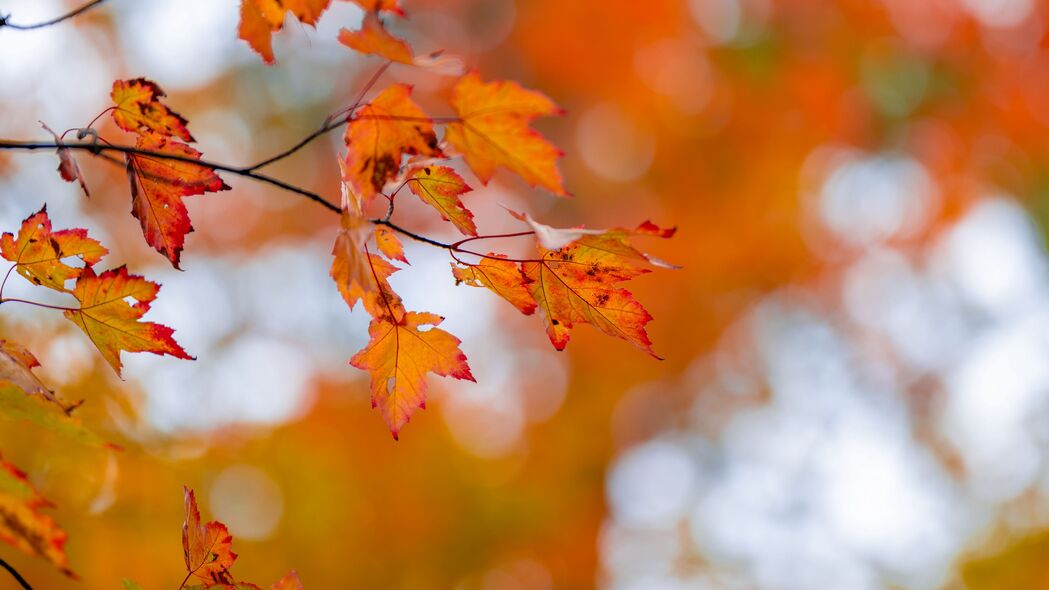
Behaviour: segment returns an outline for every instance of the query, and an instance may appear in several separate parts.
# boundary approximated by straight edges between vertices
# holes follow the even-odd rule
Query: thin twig
[[[62,311],[80,311],[82,308],[74,308],[63,306],[52,305],[18,298],[5,298],[0,300],[0,304],[11,302],[15,302],[38,307]]]
[[[5,27],[18,30],[30,30],[42,28],[57,24],[72,18],[97,6],[105,2],[107,0],[93,0],[79,7],[68,13],[48,21],[27,25],[20,25],[9,22],[10,15],[0,15],[0,28]]]
[[[0,567],[2,567],[17,581],[24,590],[33,590],[32,586],[28,582],[16,569],[4,560],[0,558]]]
[[[269,184],[309,199],[336,213],[341,213],[341,209],[318,194],[275,178],[233,166],[174,154],[141,149],[130,146],[110,144],[84,143],[26,142],[0,139],[0,149],[20,149],[29,150],[66,148],[87,151],[107,159],[112,159],[100,152],[109,151],[188,163],[193,165],[227,172]],[[410,231],[394,223],[387,218],[367,220],[373,224],[386,226],[398,233],[417,241],[454,252],[462,253],[484,258],[521,262],[540,262],[542,259],[516,259],[504,258],[461,248],[460,244],[477,239],[508,237],[526,234],[531,232],[522,232],[515,234],[484,236],[472,238],[455,243],[444,243]]]
[[[69,143],[27,142],[4,140],[0,140],[0,149],[22,149],[26,150],[49,149],[57,149],[61,148],[88,151],[96,154],[100,152],[110,151],[188,163],[202,167],[232,173],[272,185],[307,198],[320,204],[326,208],[336,213],[340,212],[340,208],[328,201],[318,194],[288,183],[273,177],[237,167],[175,154],[146,150],[130,146],[110,144],[100,144],[88,142],[78,143]]]
[[[321,127],[305,137],[292,147],[282,152],[248,167],[243,168],[244,171],[253,171],[283,159],[295,153],[319,137],[348,123],[349,117],[360,105],[367,92],[372,88],[381,76],[390,66],[392,62],[387,61],[376,71],[361,90],[351,106],[329,116]]]

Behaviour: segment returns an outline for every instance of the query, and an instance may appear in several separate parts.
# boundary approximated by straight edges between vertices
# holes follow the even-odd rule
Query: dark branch
[[[352,105],[330,116],[320,128],[308,135],[292,147],[282,152],[244,169],[246,171],[253,171],[283,159],[295,153],[319,137],[348,123],[350,116],[361,104],[365,95],[375,84],[382,75],[390,66],[391,62],[387,61],[374,73],[359,93]]]
[[[12,566],[2,559],[0,559],[0,567],[2,567],[17,581],[24,590],[33,590],[32,586],[22,577],[20,573],[16,570]]]
[[[0,15],[0,28],[5,27],[18,30],[30,30],[42,28],[57,24],[72,18],[97,6],[105,2],[107,0],[93,0],[79,7],[68,13],[48,21],[27,25],[16,24],[9,22],[10,15]]]
[[[246,169],[209,161],[196,159],[179,155],[140,149],[130,146],[97,143],[91,142],[76,143],[38,142],[27,142],[0,140],[0,149],[21,149],[26,150],[49,149],[70,149],[88,151],[96,154],[107,151],[144,156],[160,159],[183,162],[203,167],[235,174],[269,184],[304,197],[316,202],[336,213],[340,212],[340,208],[328,201],[318,194],[275,178]]]
[[[341,213],[341,208],[333,204],[320,195],[276,178],[257,173],[248,168],[238,167],[179,155],[140,149],[135,147],[91,142],[73,143],[11,141],[0,139],[0,149],[23,150],[54,149],[73,149],[87,151],[107,160],[115,160],[101,152],[108,151],[182,162],[206,168],[227,172],[272,185],[316,202],[332,212]],[[473,237],[456,243],[444,243],[410,231],[395,224],[387,218],[367,220],[374,224],[386,226],[395,231],[414,240],[447,250],[485,258],[499,259],[499,257],[460,248],[461,244],[478,239],[513,237],[534,233],[530,232]],[[519,261],[513,259],[504,260]]]

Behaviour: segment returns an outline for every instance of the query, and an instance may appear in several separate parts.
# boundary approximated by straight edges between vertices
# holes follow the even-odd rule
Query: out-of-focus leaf
[[[353,31],[344,28],[340,30],[338,40],[343,44],[352,49],[361,53],[377,55],[391,61],[407,64],[413,64],[413,52],[407,42],[390,34],[383,25],[376,13],[370,12],[364,16],[361,30]]]
[[[28,480],[26,474],[0,457],[0,540],[28,554],[45,559],[68,576],[76,578],[69,566],[64,547],[68,535],[49,517],[40,513],[40,509],[51,506],[50,502],[43,498]]]

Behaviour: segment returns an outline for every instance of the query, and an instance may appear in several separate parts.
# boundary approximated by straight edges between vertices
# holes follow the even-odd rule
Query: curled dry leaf
[[[547,249],[538,243],[539,260],[522,263],[523,273],[531,280],[530,289],[546,324],[547,335],[556,349],[563,350],[570,338],[570,330],[575,324],[588,323],[609,335],[628,341],[656,358],[645,325],[653,318],[630,292],[617,286],[621,282],[649,272],[652,265],[675,268],[667,263],[636,250],[627,240],[631,237],[641,235],[670,238],[675,229],[663,229],[646,221],[634,230],[615,229],[584,235],[567,245],[555,250]]]
[[[557,250],[586,235],[598,235],[603,233],[607,230],[580,228],[557,228],[536,222],[528,213],[519,213],[508,209],[509,213],[515,218],[528,224],[534,232],[537,240],[542,247],[551,250]]]
[[[45,124],[41,122],[41,126],[52,135],[56,144],[61,146],[57,148],[56,152],[60,159],[60,163],[57,169],[62,179],[68,182],[78,181],[81,188],[86,197],[91,197],[84,177],[72,152],[69,148],[61,147],[64,145],[61,137]]]

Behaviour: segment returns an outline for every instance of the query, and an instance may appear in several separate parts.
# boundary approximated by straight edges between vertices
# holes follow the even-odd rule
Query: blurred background
[[[58,179],[54,153],[0,153],[0,229],[10,231],[45,202],[57,228],[86,227],[112,250],[108,265],[124,264],[164,286],[149,318],[170,325],[196,363],[146,355],[126,356],[125,381],[118,380],[75,327],[53,312],[27,307],[2,309],[2,336],[23,342],[42,360],[41,376],[68,399],[86,399],[81,416],[126,449],[118,453],[83,448],[5,422],[0,447],[58,506],[51,514],[70,532],[68,550],[78,583],[2,545],[0,552],[39,588],[115,588],[127,576],[149,589],[175,588],[181,578],[182,484],[196,488],[205,517],[224,520],[235,535],[236,577],[267,585],[294,567],[308,588],[877,590],[1049,588],[1049,265],[1043,236],[1049,216],[1049,6],[1036,0],[646,0],[403,0],[409,19],[389,23],[421,53],[442,48],[479,68],[485,79],[514,79],[554,97],[569,113],[536,126],[568,153],[562,162],[571,201],[534,191],[507,173],[465,199],[486,231],[517,231],[503,204],[555,225],[630,226],[644,219],[680,228],[675,239],[640,246],[685,268],[635,279],[630,288],[656,318],[649,329],[662,362],[584,326],[563,354],[552,350],[539,324],[482,290],[453,286],[445,252],[407,243],[411,264],[392,281],[410,308],[440,313],[470,359],[477,384],[431,378],[431,401],[394,442],[368,401],[367,376],[346,363],[366,341],[366,315],[348,311],[327,275],[337,217],[306,201],[227,174],[232,191],[187,199],[194,225],[179,273],[143,242],[121,168],[79,154],[93,197]],[[361,10],[336,1],[314,30],[290,19],[274,39],[278,64],[269,68],[237,37],[237,0],[112,0],[74,20],[38,31],[0,30],[0,137],[50,141],[37,119],[57,130],[84,126],[107,106],[113,79],[145,76],[164,87],[209,160],[246,165],[285,149],[348,103],[380,63],[337,44],[337,30],[360,25]],[[337,200],[339,132],[269,169],[273,174]],[[441,116],[453,78],[394,66],[379,83],[410,82],[427,113]],[[2,0],[0,11],[19,24],[46,20],[80,4],[55,0]],[[402,207],[403,223],[439,239],[455,232],[423,207]],[[107,120],[98,129],[116,143],[130,141]],[[23,280],[10,293],[41,297]]]

